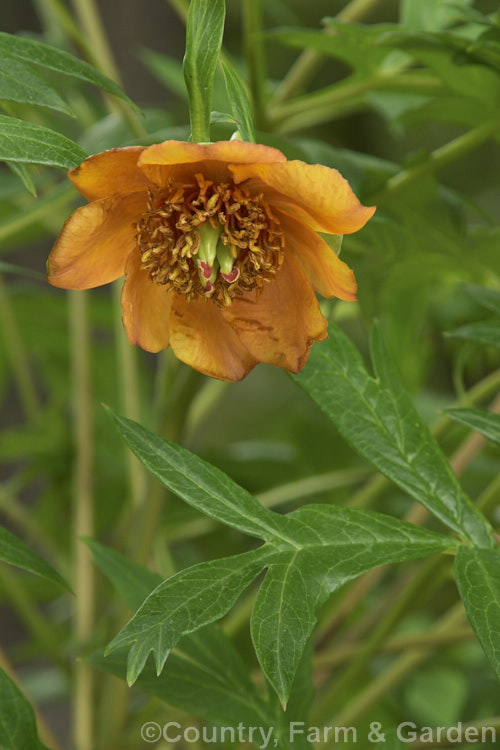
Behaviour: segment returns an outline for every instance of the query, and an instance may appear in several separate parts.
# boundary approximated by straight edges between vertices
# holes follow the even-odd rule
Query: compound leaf
[[[369,375],[358,351],[347,337],[337,328],[329,326],[329,339],[313,349],[309,361],[302,374],[293,378],[319,405],[354,449],[372,463],[375,467],[421,503],[449,527],[478,546],[491,548],[494,544],[489,524],[464,493],[449,464],[426,425],[416,411],[385,348],[377,326],[374,327],[371,350],[376,372],[376,379]]]

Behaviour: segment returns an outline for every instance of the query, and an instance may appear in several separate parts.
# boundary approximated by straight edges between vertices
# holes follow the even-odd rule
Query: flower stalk
[[[90,553],[81,538],[94,536],[94,518],[92,480],[93,472],[93,454],[91,378],[90,367],[90,330],[88,316],[88,301],[85,293],[72,293],[69,298],[71,327],[73,382],[73,415],[75,452],[73,530],[75,575],[74,588],[77,593],[74,616],[75,634],[80,649],[89,641],[93,633],[95,609],[95,592],[94,571]],[[77,661],[75,667],[74,741],[77,750],[92,750],[94,743],[94,685],[92,668],[81,661]]]

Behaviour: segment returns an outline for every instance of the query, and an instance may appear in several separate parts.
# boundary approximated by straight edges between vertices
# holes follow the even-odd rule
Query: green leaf
[[[46,746],[41,742],[38,734],[35,714],[31,705],[20,690],[3,669],[0,668],[0,750],[47,750]]]
[[[468,618],[497,677],[500,681],[500,556],[499,551],[471,549],[462,546],[458,551],[455,564],[455,572],[457,585],[465,606]]]
[[[237,124],[239,133],[243,141],[255,142],[255,138],[252,115],[248,96],[244,84],[234,66],[227,59],[221,63],[225,81],[228,99],[231,106],[231,110]]]
[[[184,448],[163,439],[131,420],[119,416],[110,411],[123,438],[137,457],[160,482],[190,505],[212,518],[252,536],[268,541],[282,542],[287,540],[280,517],[263,506],[251,495],[218,469]]]
[[[302,49],[311,49],[324,55],[341,60],[355,70],[366,74],[377,71],[391,52],[375,44],[379,37],[395,27],[388,25],[365,26],[336,22],[332,19],[328,19],[328,31],[321,31],[298,28],[288,28],[274,30],[266,34],[266,38],[270,38],[290,46]]]
[[[109,548],[90,538],[85,538],[85,542],[91,551],[95,563],[109,579],[121,597],[130,608],[135,611],[147,597],[163,580],[160,575],[130,560],[114,550]]]
[[[29,167],[25,164],[13,162],[6,162],[7,166],[10,168],[13,173],[17,175],[24,185],[29,192],[35,197],[37,196],[36,188]]]
[[[467,409],[448,409],[444,411],[448,416],[480,433],[489,440],[500,445],[500,415],[482,410],[476,409]]]
[[[217,627],[209,626],[182,639],[173,653],[169,657],[166,669],[158,676],[152,665],[147,665],[137,680],[136,686],[174,707],[211,721],[218,722],[222,725],[236,726],[242,721],[246,726],[272,723],[272,719],[266,715],[266,707],[249,678],[247,668],[226,636]],[[97,668],[111,673],[125,680],[127,669],[126,655],[121,651],[108,656],[98,653],[85,658],[86,662]]]
[[[423,670],[412,675],[404,692],[405,701],[410,715],[420,724],[434,726],[444,725],[451,726],[455,725],[463,714],[469,691],[469,679],[462,669],[438,664],[431,665]]]
[[[307,741],[306,732],[290,737],[290,726],[292,722],[303,722],[304,727],[308,726],[308,719],[315,692],[313,682],[313,661],[314,645],[312,637],[306,647],[297,669],[285,712],[275,694],[270,694],[269,700],[275,707],[274,735],[278,740],[277,748],[288,747],[292,750],[311,750],[311,743]]]
[[[287,700],[299,662],[315,622],[315,610],[330,594],[349,580],[378,565],[410,559],[454,548],[454,540],[379,514],[332,506],[309,506],[287,516],[281,516],[264,508],[251,496],[221,472],[184,449],[161,439],[130,420],[114,416],[119,429],[129,446],[148,469],[170,489],[205,514],[242,531],[265,539],[269,543],[258,549],[240,556],[197,565],[173,576],[152,592],[133,618],[110,644],[109,651],[135,642],[128,659],[128,682],[134,682],[146,663],[149,653],[153,650],[158,672],[162,670],[169,653],[181,636],[221,617],[227,612],[241,592],[265,567],[269,568],[257,600],[252,621],[252,635],[259,660],[266,675],[284,704]]]
[[[138,679],[138,686],[173,706],[210,720],[236,725],[241,721],[253,724],[261,713],[263,703],[248,675],[248,671],[227,636],[215,626],[210,625],[182,638],[168,660],[166,668],[159,677],[148,664]],[[94,540],[85,540],[92,552],[94,560],[129,606],[136,610],[151,592],[163,580],[158,574],[138,565],[115,551],[100,544]],[[107,657],[98,652],[85,660],[92,665],[126,679],[126,658],[124,654],[115,653]]]
[[[74,117],[74,113],[53,88],[48,85],[45,81],[33,73],[30,68],[15,59],[7,57],[0,57],[0,100],[15,102],[31,105],[42,106]]]
[[[60,167],[68,169],[77,166],[87,157],[86,153],[74,142],[54,131],[39,125],[23,121],[13,117],[0,115],[0,160],[21,163],[32,163]]]
[[[472,323],[462,326],[455,330],[447,333],[449,337],[469,340],[488,345],[496,348],[500,348],[500,321],[494,320],[486,321]]]
[[[471,0],[457,0],[453,3],[443,2],[436,2],[436,0],[402,0],[400,7],[400,21],[402,25],[415,30],[437,31],[448,26],[457,20],[461,19],[460,7],[453,7],[453,5],[466,7],[471,4]]]
[[[192,134],[193,142],[210,142],[210,118],[213,82],[217,62],[221,47],[224,27],[225,13],[225,0],[191,0],[189,7],[186,36],[186,49],[183,66],[184,77],[188,92]]]
[[[420,502],[449,527],[478,546],[489,547],[494,545],[489,524],[464,493],[449,464],[426,425],[417,413],[400,382],[399,376],[385,349],[378,327],[374,327],[371,346],[376,378],[369,375],[356,348],[340,330],[330,324],[328,340],[314,347],[308,363],[301,374],[293,378],[312,397],[354,449],[405,491]]]
[[[182,64],[176,59],[147,48],[142,48],[140,52],[140,57],[148,69],[157,80],[184,101],[187,100],[187,93],[183,75]]]
[[[162,670],[170,651],[183,636],[221,618],[232,606],[241,593],[261,571],[269,553],[262,548],[241,555],[196,565],[178,573],[162,583],[153,591],[133,617],[108,646],[107,653],[134,642],[128,658],[127,679],[129,685],[134,683],[144,667],[151,651],[153,652],[158,675]]]
[[[38,281],[45,281],[45,275],[37,271],[0,260],[0,273],[6,273],[21,276],[26,278],[35,279]]]
[[[446,537],[435,534],[397,519],[377,513],[327,505],[309,505],[289,515],[297,523],[296,541],[301,547],[280,554],[272,560],[257,598],[251,620],[252,639],[263,671],[285,706],[287,701],[298,664],[316,622],[315,611],[330,595],[348,581],[375,567],[385,564],[412,559],[454,548],[456,542]]]
[[[12,57],[53,70],[59,73],[78,79],[96,86],[106,92],[116,96],[127,102],[138,112],[138,107],[129,98],[114,82],[91,65],[63,51],[42,42],[6,33],[0,31],[0,53]]]
[[[474,284],[469,283],[463,285],[463,290],[480,305],[496,314],[500,317],[500,291]]]
[[[61,575],[23,542],[5,528],[0,526],[0,560],[7,563],[35,574],[60,585],[71,591],[71,588]]]

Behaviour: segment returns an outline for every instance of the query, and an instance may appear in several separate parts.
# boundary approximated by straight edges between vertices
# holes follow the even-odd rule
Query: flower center
[[[136,225],[138,246],[142,261],[141,266],[155,283],[165,286],[166,290],[183,294],[190,300],[196,296],[210,297],[220,307],[231,304],[232,298],[255,289],[262,289],[264,283],[272,280],[283,262],[284,243],[278,220],[262,197],[252,195],[243,187],[228,183],[215,184],[196,174],[196,184],[175,185],[173,181],[165,188],[159,187],[148,191],[148,209]]]

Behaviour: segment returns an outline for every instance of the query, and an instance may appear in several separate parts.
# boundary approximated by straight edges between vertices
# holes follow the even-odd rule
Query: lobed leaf
[[[457,585],[465,606],[468,618],[497,677],[500,681],[500,554],[498,550],[484,550],[461,547],[457,554],[455,564],[455,573]]]
[[[284,542],[289,541],[278,515],[264,507],[249,493],[234,482],[224,473],[186,449],[163,439],[131,420],[119,416],[110,411],[120,432],[129,447],[137,457],[160,482],[190,505],[212,518],[252,536],[268,541]]]
[[[129,655],[128,680],[134,682],[143,668],[150,652],[154,652],[158,673],[162,670],[170,650],[181,637],[223,616],[230,608],[241,592],[265,567],[269,568],[259,593],[252,618],[252,636],[261,667],[284,705],[287,701],[299,663],[315,623],[315,610],[334,591],[346,582],[372,568],[386,563],[406,560],[452,549],[457,545],[455,541],[396,519],[376,513],[332,506],[308,506],[285,517],[265,509],[250,495],[221,472],[179,446],[164,441],[130,420],[114,416],[119,429],[130,447],[147,468],[168,487],[189,503],[209,516],[247,533],[264,538],[268,543],[250,553],[197,565],[177,574],[158,586],[148,597],[136,614],[110,644],[108,651],[135,643]]]
[[[174,706],[207,719],[235,726],[241,721],[254,724],[258,716],[263,721],[263,703],[248,675],[248,672],[239,655],[225,634],[212,624],[182,638],[168,660],[167,669],[159,676],[147,665],[138,678],[138,685],[147,692]],[[135,610],[143,601],[163,580],[158,574],[139,565],[115,551],[87,538],[86,542],[91,550],[95,563],[109,579],[125,602]],[[126,679],[127,667],[125,654],[114,653],[106,657],[101,653],[95,653],[85,660],[92,665]]]
[[[0,54],[34,64],[83,81],[96,86],[104,91],[122,99],[132,106],[135,110],[139,111],[137,106],[120,88],[117,84],[88,63],[70,54],[45,43],[31,39],[0,32]]]
[[[271,717],[267,716],[264,703],[251,682],[245,665],[227,637],[214,626],[208,626],[182,639],[173,653],[169,656],[167,668],[158,676],[152,665],[146,665],[136,682],[139,688],[174,707],[211,721],[230,726],[236,726],[241,722],[247,725],[270,723]],[[106,657],[100,652],[85,658],[85,662],[99,669],[113,674],[125,680],[127,672],[127,656],[122,652],[116,652]]]
[[[197,141],[199,133],[203,135],[209,141],[211,104],[212,98],[213,80],[222,42],[225,16],[225,0],[191,0],[188,14],[186,38],[186,48],[183,65],[184,78],[188,92],[193,136]]]
[[[302,547],[277,556],[271,562],[255,603],[251,623],[252,639],[263,671],[285,706],[298,664],[315,625],[315,611],[331,594],[347,582],[369,570],[384,564],[414,559],[454,548],[455,542],[447,537],[433,533],[395,518],[377,513],[327,505],[308,505],[289,515],[303,531],[297,534],[296,541],[304,540]],[[315,538],[311,540],[311,529]]]
[[[178,573],[162,583],[153,591],[133,617],[108,646],[107,653],[134,642],[128,658],[127,679],[129,685],[133,684],[143,669],[150,653],[154,653],[157,675],[161,673],[170,651],[183,636],[221,618],[233,605],[242,592],[262,570],[267,554],[262,548],[245,554],[196,565]]]
[[[27,122],[8,116],[0,115],[0,160],[18,163],[29,163],[60,167],[68,169],[77,166],[88,156],[76,143],[54,131],[40,125]]]
[[[347,337],[337,328],[329,326],[329,339],[313,349],[309,362],[300,375],[292,377],[312,397],[354,449],[372,463],[375,467],[421,503],[451,529],[480,547],[493,547],[490,525],[464,493],[449,464],[426,425],[416,411],[401,383],[394,365],[390,360],[377,326],[374,327],[371,346],[376,378],[368,374],[358,351]]]
[[[58,572],[23,542],[5,528],[0,526],[0,561],[4,562],[30,572],[41,577],[58,584],[71,591],[71,587]]]
[[[49,750],[40,740],[37,729],[35,714],[31,705],[17,686],[4,670],[0,667],[0,750]]]

